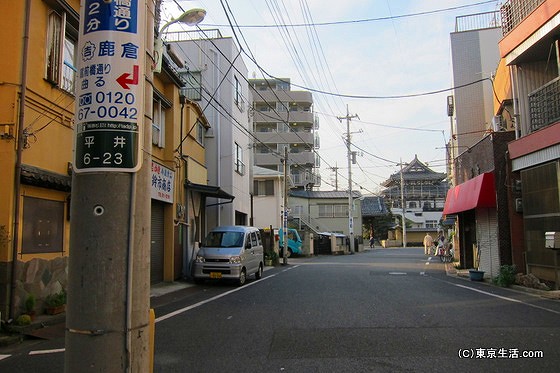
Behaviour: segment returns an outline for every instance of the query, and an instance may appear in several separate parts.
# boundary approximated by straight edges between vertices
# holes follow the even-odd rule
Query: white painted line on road
[[[10,357],[13,355],[0,355],[0,360],[2,360]]]
[[[425,276],[425,272],[420,272],[421,277],[422,276]]]
[[[159,317],[155,319],[155,323],[157,323],[178,315],[213,301],[236,292],[244,289],[248,287],[256,284],[262,281],[272,278],[276,276],[276,273],[252,282],[250,282],[243,286],[230,290],[226,292],[205,300],[199,302],[189,306],[174,311],[168,314]],[[289,268],[282,271],[283,272],[295,268],[294,266]]]
[[[405,272],[389,272],[390,275],[407,275],[407,273]]]
[[[524,302],[516,299],[498,295],[497,294],[493,294],[482,290],[476,289],[471,287],[458,284],[452,284],[458,287],[474,291],[483,294],[504,300],[516,303],[524,304],[524,305],[528,306],[542,310],[557,314],[560,314],[560,311],[558,311],[551,309]]]
[[[64,352],[65,350],[65,348],[61,348],[59,349],[41,350],[31,351],[30,350],[29,355],[40,355],[47,354]]]

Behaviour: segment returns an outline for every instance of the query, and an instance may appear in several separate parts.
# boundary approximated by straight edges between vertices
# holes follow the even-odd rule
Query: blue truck
[[[302,240],[297,230],[292,228],[288,228],[287,232],[288,250],[287,256],[293,255],[291,254],[301,255],[303,254],[302,247]],[[284,242],[283,231],[281,227],[276,234],[279,241],[280,257],[283,257],[283,252]]]

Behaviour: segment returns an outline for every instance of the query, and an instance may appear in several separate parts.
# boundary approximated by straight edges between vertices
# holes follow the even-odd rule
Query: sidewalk
[[[513,284],[509,288],[517,291],[534,294],[544,298],[549,299],[560,300],[560,290],[541,290],[527,287],[519,285]],[[457,270],[453,265],[453,263],[446,263],[446,275],[464,279],[470,281],[469,269],[465,269]],[[491,286],[500,287],[494,284],[491,279],[485,278],[482,282],[477,282]]]
[[[60,334],[60,328],[64,329],[66,317],[65,312],[57,315],[37,315],[30,325],[22,326],[11,325],[6,328],[2,327],[0,330],[0,348],[14,344],[20,343],[29,335],[41,338],[49,337],[49,330],[57,329]],[[150,299],[156,298],[185,289],[196,286],[194,283],[185,281],[176,281],[172,282],[162,282],[151,286],[150,291]],[[264,272],[275,268],[266,266]]]

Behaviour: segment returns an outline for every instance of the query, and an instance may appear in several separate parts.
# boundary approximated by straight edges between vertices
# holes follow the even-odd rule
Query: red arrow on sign
[[[139,74],[139,66],[137,65],[133,65],[133,75],[132,79],[127,79],[130,75],[129,73],[125,73],[118,77],[116,80],[123,88],[124,89],[130,89],[129,85],[136,85],[138,84]]]

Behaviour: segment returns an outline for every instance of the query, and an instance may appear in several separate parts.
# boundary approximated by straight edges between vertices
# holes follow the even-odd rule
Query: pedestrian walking
[[[370,248],[374,248],[374,237],[372,236],[370,236],[369,242]]]
[[[434,243],[432,236],[428,233],[426,233],[426,235],[424,238],[423,242],[425,251],[425,255],[429,255],[430,253],[430,251]]]

